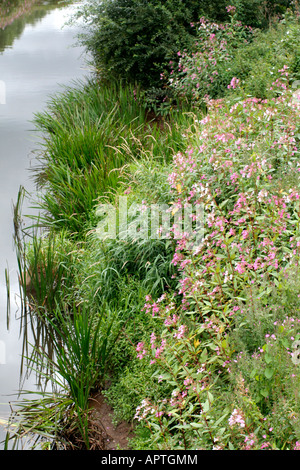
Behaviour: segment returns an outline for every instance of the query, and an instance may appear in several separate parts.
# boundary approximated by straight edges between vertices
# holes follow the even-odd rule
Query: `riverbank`
[[[39,0],[21,0],[23,1],[15,0],[2,0],[0,7],[0,29],[4,30],[7,26],[12,25],[15,21],[24,16],[29,14],[36,6],[42,3],[44,7],[46,3]]]
[[[17,201],[19,186],[25,187],[29,195],[23,205],[23,214],[35,214],[29,194],[36,194],[36,188],[32,178],[30,168],[35,159],[37,133],[33,131],[32,121],[34,114],[42,109],[46,105],[49,94],[59,92],[64,84],[70,84],[75,77],[82,78],[87,75],[82,48],[74,46],[74,36],[79,30],[77,26],[61,28],[66,20],[73,12],[72,5],[67,7],[52,1],[50,5],[45,2],[32,10],[30,14],[15,20],[13,24],[0,31],[0,81],[6,85],[6,97],[0,104],[0,158],[1,170],[0,180],[2,199],[0,210],[1,231],[0,240],[0,265],[1,269],[0,284],[0,303],[1,307],[0,324],[0,342],[1,346],[0,369],[0,448],[2,448],[6,433],[4,423],[8,420],[11,413],[11,402],[18,401],[20,389],[29,389],[31,398],[36,390],[40,388],[34,373],[27,372],[26,358],[30,353],[36,338],[41,339],[32,322],[27,324],[22,322],[17,260],[14,248],[13,204]],[[7,282],[9,286],[10,299],[7,299]]]
[[[153,172],[159,164],[161,169],[172,157],[174,148],[183,149],[185,145],[181,122],[192,123],[192,117],[176,113],[167,120],[165,126],[161,126],[161,119],[152,122],[140,101],[137,89],[116,84],[105,88],[96,81],[87,81],[79,84],[53,99],[46,112],[39,113],[36,117],[36,125],[46,135],[53,135],[49,148],[45,148],[36,170],[37,181],[46,190],[39,202],[42,215],[38,222],[47,229],[43,238],[35,229],[25,239],[20,229],[17,239],[21,242],[17,245],[20,278],[23,288],[23,306],[26,318],[34,317],[40,319],[40,329],[49,330],[58,321],[62,329],[58,332],[64,336],[64,350],[55,339],[51,346],[61,360],[53,366],[71,388],[75,409],[78,405],[84,414],[89,401],[89,395],[95,388],[101,390],[109,372],[115,379],[128,361],[135,360],[135,345],[139,331],[148,332],[150,327],[148,317],[140,312],[149,287],[152,293],[162,293],[169,273],[172,252],[162,239],[145,241],[142,257],[139,245],[130,242],[124,252],[117,240],[109,240],[120,253],[120,259],[109,260],[110,256],[101,240],[97,235],[97,200],[116,200],[118,194],[131,193],[126,182],[128,175],[116,169],[147,163]],[[68,394],[60,398],[53,416],[44,416],[43,420],[50,428],[52,420],[57,423],[57,410],[61,404],[62,422],[64,406],[69,406]],[[72,327],[68,322],[69,310],[78,320],[78,330],[71,332]],[[132,422],[132,418],[115,414],[115,420]],[[95,355],[95,361],[91,360],[89,351],[90,341]],[[131,286],[137,288],[136,297],[132,296]],[[33,361],[37,361],[40,353],[36,349]],[[33,426],[39,415],[30,417]],[[132,321],[134,316],[137,328],[134,332]],[[22,213],[17,211],[17,220],[22,218]],[[73,381],[81,382],[73,389]],[[124,255],[133,258],[121,261]],[[37,413],[41,412],[37,399]],[[153,194],[153,201],[157,200],[158,195]],[[111,261],[117,263],[113,269]]]
[[[104,81],[97,75],[53,97],[47,108],[36,116],[35,125],[44,135],[38,164],[33,172],[42,191],[38,204],[42,215],[29,234],[18,230],[17,248],[23,305],[28,318],[36,318],[51,337],[51,352],[37,347],[31,361],[38,370],[46,360],[56,392],[24,403],[16,414],[19,435],[44,436],[44,448],[107,449],[104,435],[95,440],[95,422],[89,406],[93,396],[104,398],[114,411],[112,423],[129,423],[125,429],[133,431],[125,445],[134,450],[291,450],[299,448],[299,379],[298,344],[300,337],[299,271],[299,102],[294,99],[292,84],[299,70],[297,55],[290,54],[299,43],[299,17],[290,16],[266,31],[255,34],[234,21],[235,6],[228,9],[233,18],[222,26],[202,19],[197,28],[203,47],[197,54],[179,52],[180,63],[170,71],[169,87],[179,91],[178,100],[160,102],[160,120],[149,120],[149,97],[140,86],[121,80]],[[203,93],[204,84],[213,84],[214,98]],[[215,75],[206,74],[213,55]],[[241,62],[245,66],[239,76],[231,76]],[[262,42],[268,47],[268,62],[261,47]],[[194,79],[203,72],[203,82]],[[224,68],[230,58],[232,69]],[[194,46],[199,47],[197,35]]]

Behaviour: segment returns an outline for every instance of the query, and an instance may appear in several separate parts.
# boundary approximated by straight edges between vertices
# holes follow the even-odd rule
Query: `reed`
[[[65,236],[63,231],[58,234],[50,232],[44,232],[40,230],[34,225],[31,227],[22,227],[21,214],[16,212],[21,211],[20,202],[22,196],[19,194],[18,202],[14,209],[15,214],[14,219],[15,229],[14,238],[18,268],[21,301],[24,309],[28,308],[34,311],[37,305],[40,309],[50,312],[55,308],[58,302],[63,302],[64,294],[68,288],[72,283],[72,250],[73,246]]]
[[[182,129],[190,126],[193,120],[190,115],[172,113],[164,122],[151,118],[139,100],[139,91],[133,87],[116,84],[101,86],[95,81],[69,87],[49,101],[47,110],[35,116],[34,122],[41,139],[34,175],[36,182],[41,189],[40,198],[36,203],[38,216],[30,216],[31,227],[24,227],[22,217],[22,202],[26,192],[21,187],[14,211],[15,239],[22,305],[21,326],[24,334],[22,359],[27,361],[27,368],[35,370],[39,377],[39,383],[52,384],[54,391],[48,395],[42,392],[38,397],[18,404],[16,436],[41,436],[54,442],[72,442],[90,449],[90,426],[89,401],[94,390],[102,386],[108,367],[119,367],[116,359],[124,345],[124,337],[137,334],[132,325],[144,302],[145,292],[160,295],[171,283],[173,247],[163,240],[135,241],[122,242],[117,240],[104,245],[97,239],[88,236],[96,225],[96,208],[102,198],[113,201],[127,179],[126,173],[138,168],[137,162],[144,161],[144,167],[166,170],[175,152],[185,149],[186,139]],[[28,329],[31,325],[35,344],[30,354],[28,346]],[[156,175],[148,185],[144,181],[141,192],[157,186]],[[123,343],[116,342],[123,327]],[[127,288],[128,284],[137,286],[134,290]],[[158,187],[152,194],[160,191]]]
[[[35,180],[42,189],[41,199],[38,203],[41,214],[39,222],[45,226],[57,229],[65,228],[79,237],[91,221],[91,213],[99,197],[106,195],[117,188],[122,178],[121,168],[133,158],[141,158],[145,150],[159,161],[170,160],[175,152],[183,147],[185,141],[181,128],[182,115],[176,113],[170,114],[172,125],[150,117],[145,107],[139,100],[139,90],[133,86],[116,83],[101,85],[95,80],[85,82],[77,82],[49,100],[46,111],[35,114],[34,125],[41,139],[37,155],[37,162],[33,170]],[[130,148],[130,153],[125,149]],[[183,117],[188,121],[189,117]]]
[[[47,317],[48,327],[54,350],[54,356],[50,358],[41,345],[37,353],[35,359],[31,361],[31,368],[36,371],[40,369],[45,381],[51,382],[52,392],[46,391],[35,392],[35,397],[30,399],[30,391],[21,391],[25,398],[15,403],[16,408],[11,418],[10,428],[13,429],[8,438],[15,441],[22,441],[26,437],[37,444],[46,439],[51,446],[56,445],[73,446],[75,442],[86,449],[90,448],[89,434],[90,398],[95,388],[101,388],[106,376],[108,360],[119,334],[119,329],[114,327],[114,333],[111,332],[115,319],[114,312],[103,309],[99,314],[91,314],[88,308],[78,307],[74,303],[71,312],[62,312],[60,308]],[[47,372],[44,363],[48,363]]]

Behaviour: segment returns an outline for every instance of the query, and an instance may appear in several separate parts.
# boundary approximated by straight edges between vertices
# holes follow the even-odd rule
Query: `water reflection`
[[[22,354],[31,356],[30,343],[38,342],[43,345],[46,341],[45,332],[37,321],[28,315],[23,315],[19,294],[18,269],[13,239],[14,232],[13,215],[13,207],[16,202],[20,186],[24,186],[30,194],[36,191],[29,171],[37,145],[38,137],[33,130],[31,122],[35,113],[41,111],[45,106],[50,95],[61,90],[61,85],[71,83],[74,79],[83,78],[86,74],[84,57],[80,48],[73,46],[77,28],[73,27],[60,28],[75,8],[67,2],[51,1],[53,2],[38,2],[30,13],[25,13],[11,24],[0,30],[0,81],[5,84],[5,104],[0,104],[0,186],[1,190],[0,207],[0,391],[0,420],[9,417],[10,412],[9,401],[15,401],[20,385],[34,391],[38,383],[38,377],[34,374],[23,374],[20,381],[20,370]],[[10,314],[9,329],[7,329],[7,275],[10,279]],[[25,198],[23,206],[23,214],[33,214],[30,198]],[[5,438],[4,428],[0,426],[0,442]],[[16,7],[25,1],[14,1]],[[22,328],[20,337],[20,325]]]

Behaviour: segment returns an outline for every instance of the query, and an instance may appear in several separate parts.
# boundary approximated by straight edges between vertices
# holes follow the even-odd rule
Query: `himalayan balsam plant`
[[[202,243],[192,249],[187,235],[177,240],[173,263],[177,269],[178,290],[156,299],[146,298],[145,311],[164,322],[164,327],[153,332],[148,342],[137,344],[137,353],[140,360],[149,362],[159,383],[167,383],[173,388],[169,396],[163,396],[151,401],[146,397],[136,411],[136,421],[150,429],[152,446],[163,449],[299,449],[300,436],[299,415],[299,364],[293,360],[294,342],[300,338],[299,315],[300,302],[293,307],[289,301],[284,309],[267,310],[273,301],[281,303],[281,294],[293,271],[297,272],[300,246],[299,137],[299,103],[292,102],[292,93],[286,89],[288,71],[286,67],[278,73],[283,79],[274,84],[280,91],[277,98],[266,100],[251,98],[239,99],[234,103],[224,100],[207,100],[208,115],[196,124],[198,130],[189,136],[189,146],[186,151],[175,155],[169,179],[173,213],[188,204],[204,207],[204,236]],[[239,350],[242,341],[245,349]]]
[[[168,86],[179,96],[186,98],[194,103],[200,104],[207,98],[215,98],[220,96],[228,88],[237,88],[239,80],[237,77],[232,76],[231,65],[236,49],[249,43],[253,36],[252,28],[243,25],[235,20],[233,16],[231,23],[218,24],[210,21],[203,17],[198,23],[193,25],[197,32],[196,37],[192,51],[178,51],[178,64],[170,62],[171,72],[168,74],[162,74],[161,79],[167,79]]]

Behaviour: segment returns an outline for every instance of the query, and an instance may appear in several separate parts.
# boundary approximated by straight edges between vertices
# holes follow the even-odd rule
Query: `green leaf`
[[[265,356],[265,361],[268,365],[272,360],[272,356],[270,354],[266,353]]]
[[[218,419],[214,424],[215,427],[218,427],[221,422],[226,418],[228,417],[228,413],[225,414]],[[223,433],[226,428],[221,428],[223,429]],[[221,430],[222,429],[218,430],[221,431]]]
[[[199,428],[203,427],[203,423],[191,423],[191,427],[194,428]]]
[[[274,369],[270,368],[266,368],[265,372],[264,373],[266,378],[269,379],[273,376],[274,372],[275,372]]]
[[[207,359],[208,355],[207,353],[207,349],[205,347],[201,355],[200,359],[201,363],[205,363]]]
[[[281,342],[285,348],[289,348],[290,344],[288,340],[285,338],[281,339]]]
[[[202,405],[202,409],[204,413],[208,412],[210,407],[210,404],[208,400],[206,400]]]

